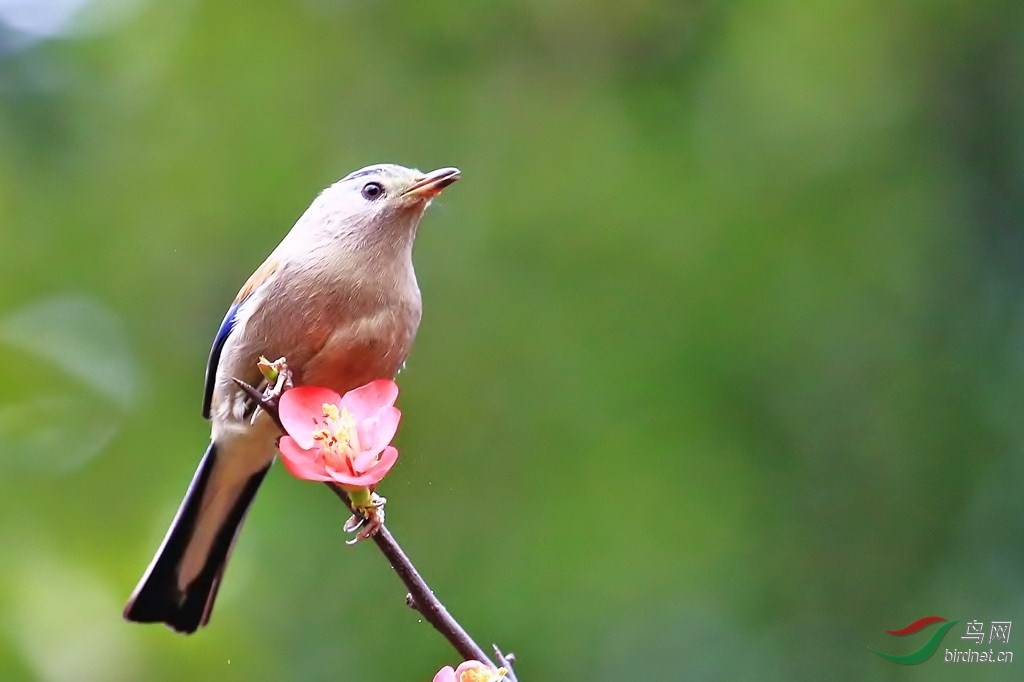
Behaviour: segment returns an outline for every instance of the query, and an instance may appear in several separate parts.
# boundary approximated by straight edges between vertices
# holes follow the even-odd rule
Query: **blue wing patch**
[[[227,312],[214,339],[210,353],[206,372],[204,397],[202,414],[205,419],[209,419],[211,415],[211,406],[217,369],[225,341],[234,328],[236,315],[242,302],[232,304]]]

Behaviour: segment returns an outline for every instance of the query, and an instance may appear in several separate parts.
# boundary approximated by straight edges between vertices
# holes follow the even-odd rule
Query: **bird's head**
[[[324,190],[317,203],[327,220],[322,224],[337,237],[355,236],[363,240],[401,240],[414,235],[419,221],[427,207],[442,190],[460,178],[460,170],[451,167],[441,168],[427,173],[393,164],[379,164],[366,167],[351,173]]]

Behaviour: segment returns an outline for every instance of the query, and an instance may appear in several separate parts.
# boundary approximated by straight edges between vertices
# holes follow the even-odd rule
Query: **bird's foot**
[[[254,402],[255,406],[249,424],[254,424],[260,413],[266,411],[281,426],[278,415],[278,405],[281,395],[287,390],[293,387],[292,374],[287,365],[286,360],[283,356],[272,362],[261,356],[257,365],[264,379],[256,388],[237,378],[233,378],[234,383]]]
[[[282,357],[272,361],[261,355],[257,365],[266,382],[261,385],[264,390],[265,397],[279,397],[286,390],[292,387],[292,375],[287,366],[286,358]]]
[[[360,504],[353,499],[353,509],[355,513],[344,524],[343,528],[346,533],[355,533],[354,537],[345,543],[351,545],[374,536],[383,525],[385,516],[384,507],[387,499],[371,492],[365,504]]]

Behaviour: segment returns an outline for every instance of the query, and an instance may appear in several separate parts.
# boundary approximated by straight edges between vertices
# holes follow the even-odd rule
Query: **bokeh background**
[[[199,408],[208,344],[236,290],[323,186],[369,162],[462,167],[464,175],[427,213],[415,252],[426,316],[401,383],[400,463],[384,485],[391,528],[451,610],[479,640],[517,652],[521,680],[913,680],[1020,679],[1024,658],[1024,233],[1024,3],[933,0],[898,2],[430,2],[302,0],[240,3],[91,0],[0,1],[0,678],[54,680],[427,680],[455,655],[403,602],[404,590],[372,546],[344,546],[341,508],[327,490],[272,470],[237,546],[210,626],[191,638],[120,621],[121,607],[163,535],[208,438]],[[884,632],[931,614],[967,621],[1011,621],[1011,665],[943,664],[943,648],[970,648],[958,624],[930,662],[897,667],[867,650],[909,653],[928,637],[893,638]]]

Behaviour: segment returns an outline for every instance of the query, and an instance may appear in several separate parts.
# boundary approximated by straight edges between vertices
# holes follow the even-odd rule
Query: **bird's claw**
[[[353,515],[344,523],[343,530],[347,533],[355,533],[354,537],[345,543],[352,545],[375,535],[383,525],[385,516],[384,507],[387,499],[372,492],[368,506],[355,507]]]
[[[273,361],[261,356],[257,365],[265,380],[263,385],[265,398],[269,400],[279,398],[284,391],[293,388],[292,375],[287,366],[286,358],[281,357]]]
[[[232,379],[255,404],[250,420],[250,425],[254,425],[257,419],[261,413],[267,411],[277,420],[277,405],[282,394],[287,390],[293,387],[292,374],[287,365],[286,360],[283,356],[272,362],[263,357],[256,363],[264,378],[257,388],[237,378]]]

